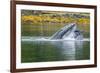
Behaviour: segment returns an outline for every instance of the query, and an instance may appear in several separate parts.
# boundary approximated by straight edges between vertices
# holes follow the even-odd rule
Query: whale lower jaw
[[[65,37],[61,38],[66,40],[67,39],[79,40],[82,40],[83,38],[83,36],[81,34],[80,36],[74,37]]]

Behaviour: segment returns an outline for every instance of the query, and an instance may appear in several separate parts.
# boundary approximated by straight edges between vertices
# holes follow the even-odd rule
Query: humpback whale
[[[81,31],[77,29],[77,25],[75,23],[71,23],[71,24],[65,26],[52,35],[50,39],[76,39],[80,40],[83,39],[83,35]]]

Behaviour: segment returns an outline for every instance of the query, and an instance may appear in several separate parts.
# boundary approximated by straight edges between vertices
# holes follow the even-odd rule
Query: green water
[[[88,41],[22,41],[21,44],[21,62],[23,63],[36,62],[40,62],[55,61],[61,61],[76,60],[85,60],[90,59],[90,42]]]
[[[40,62],[55,61],[76,60],[85,60],[90,59],[90,42],[88,41],[82,41],[84,42],[80,41],[43,41],[45,40],[38,41],[34,41],[34,38],[33,41],[21,41],[21,62],[27,63],[30,62]],[[49,23],[44,23],[32,24],[24,23],[26,24],[22,24],[21,27],[21,36],[24,37],[22,36],[27,36],[27,37],[29,36],[34,37],[38,36],[36,37],[51,37],[53,34],[66,25],[67,25],[67,23],[65,24],[58,23],[60,24],[51,23],[53,24]],[[85,38],[89,38],[90,33],[89,32],[89,28],[88,24],[86,27],[83,27],[79,25],[77,25],[78,29],[82,30],[83,32],[84,39]]]

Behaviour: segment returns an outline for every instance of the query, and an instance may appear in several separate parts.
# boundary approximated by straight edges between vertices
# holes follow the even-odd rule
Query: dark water
[[[86,60],[90,58],[90,42],[88,41],[77,41],[69,40],[66,40],[62,41],[22,41],[21,44],[21,62],[40,62],[55,61],[63,61],[67,60],[65,61],[70,60]]]

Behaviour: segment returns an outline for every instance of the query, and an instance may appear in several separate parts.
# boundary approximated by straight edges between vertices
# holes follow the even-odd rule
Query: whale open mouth
[[[83,39],[83,35],[81,31],[77,29],[77,25],[75,23],[71,23],[71,24],[65,26],[52,35],[50,39],[76,39],[80,40]]]

